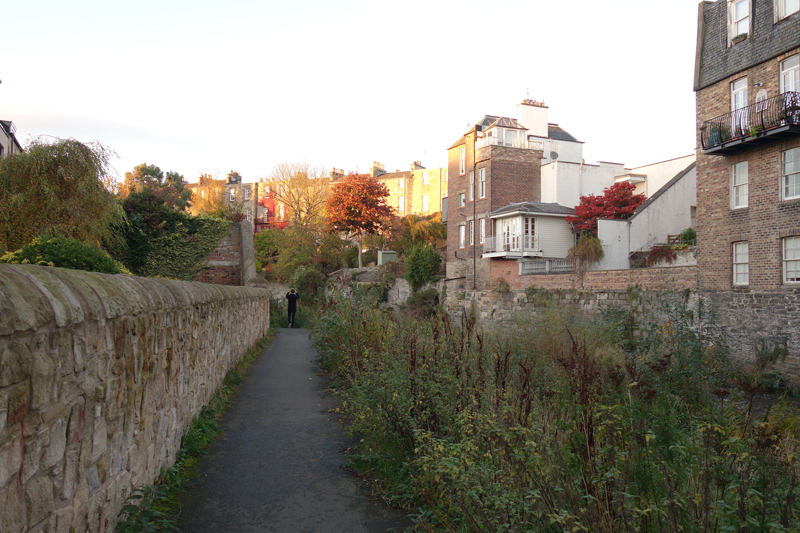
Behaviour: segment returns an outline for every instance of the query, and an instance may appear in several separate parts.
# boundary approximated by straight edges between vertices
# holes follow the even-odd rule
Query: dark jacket
[[[293,293],[289,292],[291,293],[287,293],[286,297],[288,301],[288,310],[291,311],[296,311],[297,307],[297,301],[300,297],[300,296],[297,292]]]

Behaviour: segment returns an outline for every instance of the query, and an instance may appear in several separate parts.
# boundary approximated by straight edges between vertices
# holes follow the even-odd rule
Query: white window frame
[[[459,225],[458,244],[458,248],[465,248],[465,227],[464,223]]]
[[[398,188],[402,190],[404,189],[404,179],[402,178],[401,177],[398,181]]]
[[[474,171],[470,171],[469,176],[468,200],[469,201],[474,201],[475,197],[474,198],[475,188],[475,180]]]
[[[742,161],[731,166],[730,177],[730,204],[732,209],[748,208],[748,161]]]
[[[463,207],[465,204],[466,203],[465,198],[465,193],[459,193],[459,198],[458,196],[459,202],[459,207]]]
[[[449,170],[445,170],[444,175],[444,181],[447,182],[449,181]]]
[[[750,34],[752,7],[752,0],[730,0],[728,6],[729,29],[728,34],[728,42],[729,46],[734,38],[740,35],[744,34],[749,36]],[[741,14],[742,9],[737,15],[737,7],[741,8],[745,7],[747,11],[745,15]]]
[[[800,11],[800,3],[796,0],[791,0],[792,4],[791,3],[787,9],[787,0],[775,0],[774,4],[775,12],[775,18],[774,22],[778,22],[780,20]],[[788,12],[788,9],[794,9],[790,12]]]
[[[246,217],[248,221],[248,222],[252,221],[252,212],[251,208],[247,208],[246,211]]]
[[[800,147],[783,152],[781,166],[781,192],[783,200],[787,200],[800,198]]]
[[[429,210],[429,195],[422,195],[422,211],[424,212],[428,212]]]
[[[800,92],[800,54],[789,57],[780,63],[780,90],[781,94],[788,92]]]
[[[484,244],[485,242],[485,238],[486,220],[485,218],[481,218],[479,222],[479,244]]]
[[[398,210],[400,213],[404,213],[404,208],[405,198],[404,196],[400,196],[399,198],[398,205]]]
[[[460,162],[459,167],[460,175],[464,175],[466,172],[466,157],[465,155],[466,151],[464,147],[463,147],[461,148],[460,149]]]
[[[748,241],[732,242],[733,278],[733,285],[738,286],[742,286],[749,285],[749,245]]]
[[[230,190],[229,188],[229,201],[231,202],[235,202],[235,189],[231,188]]]
[[[782,271],[783,283],[789,283],[791,284],[800,283],[800,235],[782,238]]]
[[[732,127],[740,132],[749,132],[748,110],[746,109],[748,104],[748,82],[747,77],[743,77],[731,82],[731,110],[733,114],[732,119]]]
[[[283,220],[284,222],[285,214],[285,206],[281,203],[278,207],[278,220],[282,222]]]
[[[485,168],[481,168],[479,171],[479,198],[486,198],[486,175]]]
[[[250,189],[249,188],[245,188],[244,191],[244,200],[246,201],[250,199],[251,193]]]
[[[470,246],[474,246],[475,242],[475,224],[474,220],[470,220],[469,223],[469,242]]]
[[[422,184],[424,185],[428,185],[430,180],[429,179],[429,171],[423,171],[422,176]]]

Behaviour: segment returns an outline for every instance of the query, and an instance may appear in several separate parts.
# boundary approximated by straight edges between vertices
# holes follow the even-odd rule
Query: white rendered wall
[[[593,165],[566,162],[559,160],[543,166],[541,170],[542,182],[542,197],[541,201],[547,203],[554,202],[567,207],[576,207],[580,201],[580,196],[586,196],[590,194],[602,195],[605,189],[613,185],[615,177],[627,172],[622,164],[604,163]]]
[[[645,183],[636,186],[635,194],[643,193],[649,198],[674,177],[687,168],[690,164],[696,160],[695,154],[691,154],[686,156],[644,166],[633,168],[629,172],[633,174],[645,174],[647,177]]]
[[[666,242],[668,235],[676,235],[692,225],[691,208],[696,205],[696,168],[694,168],[661,194],[646,208],[629,219],[630,225],[630,252],[649,249],[652,245]]]
[[[599,261],[589,266],[588,270],[617,270],[630,268],[629,256],[630,244],[629,222],[626,220],[620,220],[600,219],[598,222],[598,237],[603,245],[604,253],[604,257]]]
[[[538,216],[536,219],[536,226],[541,249],[545,257],[556,258],[565,258],[569,250],[574,244],[574,238],[570,226],[563,217],[556,217]]]
[[[580,163],[583,159],[583,143],[575,141],[566,141],[546,138],[546,136],[535,136],[529,132],[529,141],[543,143],[543,154],[542,165],[549,164],[552,160],[550,156],[552,151],[558,154],[557,161],[565,162]]]
[[[519,112],[519,118],[518,122],[524,127],[528,129],[528,134],[540,137],[547,137],[548,133],[548,108],[545,106],[534,106],[520,103],[522,104],[518,104]]]

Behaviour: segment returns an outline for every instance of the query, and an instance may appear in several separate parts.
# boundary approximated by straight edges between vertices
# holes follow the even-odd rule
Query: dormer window
[[[787,17],[791,15],[800,11],[800,0],[775,0],[776,16],[776,21]]]
[[[749,34],[750,24],[750,4],[751,0],[731,0],[729,3],[729,43],[734,41],[738,42]]]

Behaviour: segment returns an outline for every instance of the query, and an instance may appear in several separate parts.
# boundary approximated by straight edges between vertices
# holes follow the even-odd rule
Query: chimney
[[[548,138],[548,108],[543,102],[538,102],[534,100],[525,99],[518,105],[519,109],[519,118],[518,122],[524,127],[528,129],[527,134],[543,138]]]
[[[386,173],[384,169],[384,165],[378,162],[373,161],[372,168],[371,166],[370,173],[372,177],[377,177]]]
[[[427,167],[422,166],[421,162],[419,161],[414,161],[411,167],[411,169],[412,171],[417,170],[423,170]]]

